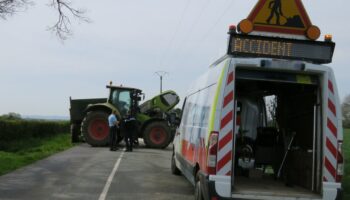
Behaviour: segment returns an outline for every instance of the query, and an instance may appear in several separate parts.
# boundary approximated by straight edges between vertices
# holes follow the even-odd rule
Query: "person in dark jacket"
[[[134,139],[133,137],[135,134],[137,125],[136,127],[136,124],[137,122],[134,116],[129,112],[126,118],[125,119],[125,133],[124,137],[126,146],[126,151],[131,152],[133,148]]]

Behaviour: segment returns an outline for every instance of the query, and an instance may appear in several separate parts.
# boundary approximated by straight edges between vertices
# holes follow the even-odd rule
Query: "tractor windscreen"
[[[125,116],[130,109],[131,101],[130,95],[130,91],[128,90],[115,90],[112,92],[112,96],[111,101],[112,99],[112,104],[116,106],[122,116]]]
[[[173,105],[178,103],[178,96],[176,94],[170,93],[168,93],[163,95],[162,94],[161,99],[162,103],[166,105],[167,106],[168,106],[172,107]]]

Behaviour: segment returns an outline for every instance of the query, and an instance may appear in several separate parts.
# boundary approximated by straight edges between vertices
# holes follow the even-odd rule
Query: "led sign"
[[[228,54],[239,57],[259,57],[278,58],[283,59],[298,60],[309,61],[315,63],[330,63],[332,59],[335,43],[331,42],[319,42],[313,41],[299,40],[276,38],[257,36],[235,34],[231,34],[229,43]]]

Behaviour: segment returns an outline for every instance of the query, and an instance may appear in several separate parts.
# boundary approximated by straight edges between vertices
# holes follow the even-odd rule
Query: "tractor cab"
[[[140,102],[141,100],[142,90],[134,88],[131,88],[119,86],[114,86],[110,85],[106,87],[110,89],[109,99],[108,97],[108,102],[116,107],[122,117],[126,116],[130,111],[130,114],[135,115],[138,111],[139,100]]]

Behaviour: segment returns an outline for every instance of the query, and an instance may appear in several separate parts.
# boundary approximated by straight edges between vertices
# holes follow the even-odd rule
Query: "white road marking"
[[[124,150],[123,148],[122,152],[119,157],[115,164],[113,169],[107,180],[107,181],[101,194],[100,195],[99,200],[105,200],[109,189],[116,172],[120,164],[122,158],[124,154]]]

